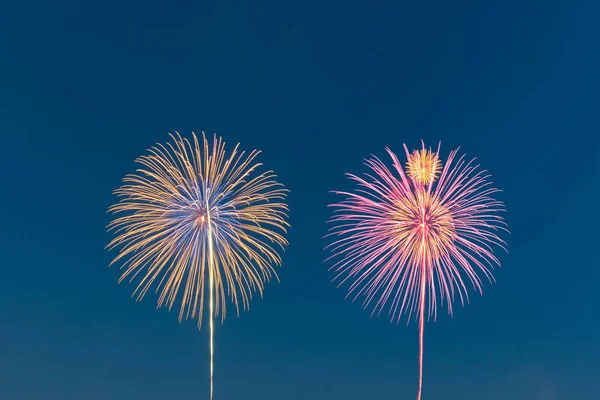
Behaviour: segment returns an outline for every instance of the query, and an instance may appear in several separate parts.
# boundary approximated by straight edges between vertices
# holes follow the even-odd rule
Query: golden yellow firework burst
[[[275,180],[276,175],[271,171],[256,173],[261,164],[254,161],[260,151],[239,152],[237,144],[230,155],[226,158],[225,143],[215,135],[211,148],[203,132],[201,145],[194,133],[192,143],[175,132],[172,143],[149,148],[149,155],[140,157],[135,161],[141,165],[136,174],[127,175],[123,180],[123,185],[114,192],[121,200],[108,211],[123,214],[112,221],[107,228],[117,236],[106,246],[110,249],[118,247],[120,251],[111,264],[121,261],[124,272],[119,280],[140,278],[134,294],[140,301],[154,285],[159,296],[158,307],[165,305],[170,309],[180,299],[179,319],[197,316],[200,328],[204,307],[206,277],[209,281],[210,348],[211,358],[210,370],[211,400],[213,395],[213,317],[220,314],[223,321],[226,314],[226,292],[239,314],[240,307],[247,309],[253,294],[257,291],[262,295],[265,282],[276,276],[273,266],[280,266],[282,261],[277,249],[286,247],[287,206],[284,202],[288,191]]]
[[[434,152],[430,149],[426,149],[423,142],[421,150],[414,150],[408,157],[406,167],[407,175],[415,182],[422,185],[429,185],[435,181],[441,171],[441,162],[438,157],[438,152]]]

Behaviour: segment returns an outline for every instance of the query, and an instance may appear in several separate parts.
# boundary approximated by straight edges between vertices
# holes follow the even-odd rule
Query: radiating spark
[[[336,210],[331,220],[334,224],[329,236],[336,237],[328,247],[332,250],[333,268],[341,285],[349,281],[349,293],[354,299],[362,297],[364,306],[373,308],[372,314],[379,314],[388,305],[391,319],[399,321],[402,314],[408,314],[408,321],[414,312],[419,321],[419,386],[417,399],[421,399],[423,354],[423,337],[425,316],[436,318],[438,303],[446,303],[450,315],[456,295],[463,304],[468,300],[467,282],[480,292],[482,287],[481,275],[493,282],[492,269],[501,264],[493,252],[494,247],[506,248],[505,243],[498,235],[499,230],[507,231],[507,227],[500,213],[504,211],[504,205],[491,197],[499,191],[491,186],[487,172],[479,169],[474,160],[468,161],[462,156],[456,160],[458,150],[451,152],[443,168],[437,152],[427,151],[424,147],[411,153],[404,147],[407,158],[406,172],[395,154],[387,149],[393,163],[392,170],[374,156],[364,163],[373,171],[364,177],[348,174],[349,178],[359,185],[355,192],[333,192],[345,197],[342,201],[332,205]]]
[[[415,182],[424,185],[429,185],[437,178],[441,170],[441,163],[436,153],[432,152],[431,149],[425,149],[424,144],[421,150],[415,150],[408,156],[408,160],[406,164],[407,175]]]
[[[192,143],[176,133],[171,143],[150,148],[149,154],[135,160],[141,165],[136,174],[127,175],[123,180],[123,185],[114,193],[122,199],[108,211],[125,214],[114,219],[107,228],[117,236],[107,246],[110,250],[119,246],[119,252],[111,264],[121,261],[124,272],[119,280],[140,278],[134,294],[140,301],[153,285],[159,294],[158,307],[166,305],[170,310],[176,302],[180,303],[179,320],[198,317],[198,327],[201,328],[204,305],[205,275],[209,277],[210,373],[210,397],[213,397],[214,316],[221,315],[222,322],[226,316],[225,291],[238,312],[248,309],[253,293],[257,291],[262,296],[264,284],[276,275],[274,267],[282,264],[277,248],[283,249],[288,243],[283,235],[288,227],[286,199],[287,193],[272,171],[256,172],[262,164],[254,162],[259,152],[238,152],[238,144],[226,158],[225,143],[215,136],[211,147],[203,133],[201,145],[194,133]]]

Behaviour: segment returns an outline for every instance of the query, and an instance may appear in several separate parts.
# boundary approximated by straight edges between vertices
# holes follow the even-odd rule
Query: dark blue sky
[[[229,142],[263,150],[262,159],[290,189],[291,229],[280,282],[268,285],[264,300],[254,300],[251,312],[230,318],[217,329],[216,399],[412,399],[417,393],[417,324],[395,326],[386,317],[372,318],[331,283],[332,276],[322,261],[330,190],[351,187],[342,174],[363,171],[362,159],[372,153],[383,156],[385,145],[399,152],[404,141],[410,146],[441,141],[444,154],[459,145],[491,171],[508,209],[510,255],[503,254],[497,285],[486,285],[483,297],[474,296],[469,306],[426,326],[424,398],[449,400],[592,399],[600,398],[600,324],[598,320],[598,212],[600,52],[597,2],[504,1],[500,2],[396,2],[375,6],[372,2],[272,1],[146,1],[124,6],[122,1],[70,1],[34,5],[10,0],[0,4],[0,164],[2,191],[0,307],[0,399],[70,400],[202,399],[207,397],[207,330],[198,332],[193,321],[177,324],[177,314],[155,309],[155,296],[136,304],[130,297],[131,285],[116,285],[119,269],[107,267],[112,255],[105,251],[107,211],[122,176],[134,170],[133,160],[172,132],[217,132]]]

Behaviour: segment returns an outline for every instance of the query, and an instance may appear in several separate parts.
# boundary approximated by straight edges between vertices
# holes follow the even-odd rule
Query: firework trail
[[[333,206],[335,211],[329,236],[334,238],[328,248],[332,250],[333,268],[340,285],[349,282],[348,296],[363,298],[363,306],[378,315],[387,307],[391,319],[399,321],[403,314],[408,314],[408,321],[414,314],[419,322],[419,383],[417,399],[421,398],[425,314],[435,320],[438,304],[446,304],[450,315],[457,295],[462,305],[468,300],[468,284],[481,293],[482,276],[493,282],[492,270],[501,264],[493,252],[494,246],[506,249],[505,243],[498,235],[498,231],[507,231],[507,227],[500,213],[504,211],[504,205],[491,196],[500,191],[492,186],[487,172],[463,156],[457,158],[457,150],[451,152],[443,167],[439,155],[439,145],[436,153],[423,144],[421,149],[410,153],[405,145],[407,160],[405,169],[392,150],[386,149],[392,159],[392,169],[375,157],[364,161],[371,171],[363,177],[347,174],[359,186],[355,192],[333,192],[345,198]]]
[[[258,151],[247,153],[238,151],[238,145],[226,158],[225,143],[215,135],[211,148],[203,132],[201,144],[194,133],[192,143],[177,133],[171,136],[174,142],[149,148],[149,155],[140,157],[135,161],[141,165],[136,174],[127,175],[123,180],[123,185],[114,192],[121,200],[108,210],[119,215],[109,224],[108,230],[114,232],[115,238],[107,245],[109,249],[119,248],[118,254],[111,263],[122,262],[123,273],[118,281],[140,279],[133,295],[140,301],[152,286],[159,294],[158,307],[166,305],[170,309],[179,301],[179,320],[198,317],[198,328],[201,328],[205,298],[205,278],[208,274],[210,346],[210,398],[213,399],[214,318],[220,314],[222,322],[226,315],[226,292],[239,315],[240,307],[246,310],[256,290],[262,296],[264,283],[277,276],[273,267],[282,265],[277,249],[286,247],[287,242],[283,235],[288,227],[286,198],[287,190],[275,180],[276,176],[270,171],[260,173],[256,171],[262,164],[255,162]]]

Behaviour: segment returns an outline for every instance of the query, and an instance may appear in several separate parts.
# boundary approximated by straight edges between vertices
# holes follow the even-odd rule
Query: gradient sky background
[[[343,173],[364,171],[361,161],[372,153],[383,157],[385,145],[400,153],[404,142],[415,148],[423,138],[431,146],[442,140],[442,155],[459,146],[492,173],[508,209],[510,255],[500,254],[504,266],[497,274],[498,285],[485,285],[483,297],[475,295],[470,305],[426,325],[424,400],[600,399],[600,324],[598,320],[598,208],[600,65],[598,1],[409,2],[374,6],[370,2],[274,1],[137,1],[70,1],[37,3],[5,1],[0,6],[0,150],[1,190],[0,399],[93,400],[207,399],[207,329],[198,333],[194,320],[178,325],[177,314],[155,309],[155,296],[136,304],[130,297],[132,285],[116,285],[119,268],[108,268],[107,210],[123,175],[134,171],[134,159],[172,132],[217,132],[230,143],[264,150],[261,160],[290,188],[291,229],[280,282],[268,285],[264,300],[254,300],[251,311],[216,327],[216,399],[413,399],[417,392],[418,325],[390,324],[386,316],[375,318],[344,298],[345,291],[334,286],[323,260],[329,190],[351,188]]]

